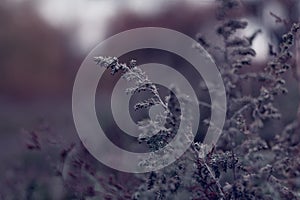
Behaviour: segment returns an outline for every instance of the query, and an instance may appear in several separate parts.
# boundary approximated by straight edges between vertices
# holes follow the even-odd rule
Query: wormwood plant
[[[297,199],[297,193],[287,188],[284,180],[278,178],[273,171],[283,159],[289,159],[280,152],[273,150],[274,146],[269,144],[260,137],[259,130],[267,119],[280,119],[280,114],[273,104],[276,95],[287,93],[282,76],[290,67],[288,63],[292,56],[291,50],[296,34],[299,30],[299,24],[294,24],[289,32],[283,36],[283,40],[279,47],[279,52],[273,52],[272,58],[262,72],[239,73],[243,67],[251,65],[251,58],[257,54],[251,47],[254,38],[261,31],[256,31],[251,37],[239,37],[234,34],[239,29],[246,29],[247,21],[228,19],[222,15],[222,23],[217,29],[217,33],[223,38],[224,47],[214,47],[202,38],[198,39],[208,50],[215,49],[223,49],[223,64],[219,67],[227,90],[228,108],[227,118],[221,140],[214,150],[202,158],[203,150],[201,144],[194,142],[188,152],[174,164],[159,171],[151,172],[148,177],[143,177],[145,184],[141,185],[134,194],[133,199],[182,199],[186,198],[197,199],[269,199],[273,198],[280,199]],[[150,150],[156,150],[164,146],[172,137],[179,123],[180,108],[175,108],[178,112],[172,112],[174,104],[172,94],[168,95],[164,101],[159,96],[157,88],[137,66],[135,61],[131,61],[128,66],[119,62],[116,57],[98,57],[94,60],[101,66],[110,69],[113,74],[119,71],[124,73],[123,77],[130,81],[135,80],[136,87],[128,89],[133,93],[148,90],[154,97],[134,105],[136,109],[149,107],[156,104],[162,105],[165,109],[168,121],[164,127],[156,127],[157,123],[148,121],[141,123],[144,133],[139,139],[148,143]],[[261,83],[259,92],[257,96],[244,95],[241,87],[237,86],[245,79],[254,79]],[[295,159],[295,163],[289,166],[295,166],[299,165],[299,159]],[[265,159],[272,152],[273,158],[269,160]],[[153,136],[153,131],[160,131],[157,135]],[[223,7],[232,7],[227,4],[223,3]],[[223,181],[223,187],[219,182]],[[241,138],[238,142],[236,138]]]
[[[82,146],[73,144],[61,151],[60,157],[61,161],[56,170],[56,175],[63,178],[65,186],[72,192],[65,199],[191,199],[289,199],[300,199],[300,186],[299,182],[300,168],[300,160],[298,156],[300,151],[299,142],[294,136],[297,127],[297,122],[287,125],[282,133],[276,131],[276,136],[268,140],[264,139],[262,129],[269,120],[279,120],[282,116],[274,104],[275,98],[279,95],[286,94],[284,75],[291,67],[293,55],[292,53],[295,41],[300,31],[300,23],[291,24],[290,29],[283,37],[276,51],[270,47],[270,58],[268,64],[260,71],[251,71],[252,59],[257,54],[252,47],[254,39],[262,31],[258,30],[249,36],[241,36],[239,32],[247,27],[247,21],[229,17],[228,13],[239,6],[238,0],[218,0],[220,7],[217,17],[219,22],[215,32],[222,39],[222,44],[217,46],[206,39],[203,35],[199,34],[197,40],[215,59],[225,85],[228,105],[225,125],[220,138],[218,142],[210,152],[205,152],[201,142],[192,141],[192,145],[182,157],[169,166],[154,172],[131,176],[131,186],[127,187],[119,183],[120,179],[113,177],[106,179],[101,174],[101,170],[95,167],[93,160]],[[187,103],[193,103],[175,88],[164,98],[160,96],[158,88],[138,66],[136,61],[132,60],[127,64],[122,63],[115,57],[104,57],[100,56],[95,58],[96,64],[111,71],[111,74],[121,73],[126,80],[134,82],[135,86],[125,91],[131,94],[142,93],[146,91],[152,94],[150,98],[138,103],[134,107],[136,111],[156,105],[163,106],[164,114],[154,119],[146,119],[139,122],[141,133],[137,141],[146,144],[151,152],[162,148],[175,136],[179,125],[184,120],[188,125],[185,130],[186,136],[182,142],[189,142],[193,140],[189,116],[181,116],[185,107],[178,104],[178,98]],[[31,140],[27,147],[32,150],[41,150],[39,138],[35,133],[31,133]],[[243,86],[244,81],[251,82],[258,92],[253,94],[244,93]],[[161,165],[155,162],[157,154],[152,157],[143,158],[140,164],[146,167],[152,165]],[[209,118],[204,121],[209,125]],[[207,104],[199,102],[202,107]],[[162,123],[164,117],[166,123]]]
[[[238,5],[237,1],[221,1],[221,8],[218,17],[220,24],[215,32],[221,37],[223,42],[223,46],[215,46],[207,41],[200,34],[197,41],[214,56],[216,50],[220,51],[222,56],[219,60],[219,69],[222,75],[226,89],[228,104],[227,117],[222,136],[215,149],[203,158],[199,156],[204,153],[200,143],[194,142],[186,154],[176,163],[162,170],[152,173],[144,180],[145,184],[140,186],[134,195],[133,199],[181,199],[185,198],[196,199],[295,199],[300,197],[297,191],[287,187],[287,182],[291,175],[287,176],[278,176],[278,172],[282,171],[283,164],[288,161],[293,163],[288,167],[299,166],[299,159],[290,159],[291,154],[286,154],[286,148],[291,148],[291,144],[282,147],[282,142],[277,140],[283,136],[276,136],[275,141],[268,142],[261,138],[260,130],[269,119],[280,119],[281,115],[273,103],[276,96],[288,93],[284,86],[285,82],[283,75],[290,67],[290,63],[292,56],[292,48],[299,29],[299,24],[293,24],[290,31],[283,36],[277,52],[272,51],[270,60],[262,72],[250,72],[242,69],[251,65],[252,57],[257,56],[252,46],[254,39],[262,31],[258,30],[248,37],[237,35],[237,31],[247,28],[247,22],[242,20],[227,18],[227,12]],[[179,120],[175,120],[181,113],[174,114],[170,111],[172,103],[171,93],[164,102],[158,95],[156,86],[148,80],[136,65],[128,67],[124,64],[119,63],[117,58],[105,57],[96,57],[96,62],[102,66],[111,69],[113,74],[120,69],[127,80],[138,78],[137,88],[132,89],[133,93],[140,90],[138,88],[151,91],[153,98],[137,104],[135,108],[148,107],[160,103],[166,110],[169,122],[166,127],[158,128],[149,128],[156,123],[147,122],[148,126],[141,128],[146,131],[160,130],[159,134],[153,137],[150,132],[142,137],[153,151],[162,147],[171,138]],[[244,80],[249,80],[259,83],[259,92],[256,96],[245,94],[241,86]],[[299,173],[298,167],[292,169],[295,173]],[[285,130],[283,135],[287,134]]]

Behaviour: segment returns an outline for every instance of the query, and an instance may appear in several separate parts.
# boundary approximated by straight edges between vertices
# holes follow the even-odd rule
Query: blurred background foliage
[[[18,177],[23,176],[23,172],[27,171],[27,176],[35,177],[43,173],[44,168],[46,172],[49,165],[41,165],[43,159],[27,153],[20,135],[26,130],[38,127],[42,130],[49,129],[51,133],[61,137],[65,143],[78,139],[73,123],[71,109],[71,99],[73,82],[80,64],[90,50],[106,37],[128,29],[146,26],[156,26],[174,29],[182,32],[194,38],[200,32],[210,40],[219,42],[214,32],[216,25],[214,0],[186,0],[166,1],[154,0],[149,1],[133,0],[73,0],[0,0],[0,138],[0,176],[13,180],[12,170],[16,167],[21,173],[13,175]],[[254,62],[254,70],[262,67],[267,63],[268,43],[278,44],[280,36],[287,30],[283,24],[276,23],[270,12],[274,13],[287,21],[295,21],[299,18],[300,4],[298,0],[241,0],[243,7],[231,15],[247,19],[250,25],[244,34],[249,36],[255,30],[261,28],[262,32],[255,41],[253,46],[258,55]],[[299,99],[297,84],[292,71],[287,76],[287,85],[290,91],[288,96],[278,100],[277,104],[284,117],[283,122],[288,122],[295,118]],[[245,84],[245,88],[251,91],[249,84]],[[266,127],[279,126],[277,123]],[[27,166],[33,174],[28,173]]]

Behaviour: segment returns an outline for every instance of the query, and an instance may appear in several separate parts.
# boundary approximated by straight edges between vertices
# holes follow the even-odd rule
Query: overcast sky
[[[38,10],[42,17],[55,27],[64,28],[79,27],[74,33],[74,39],[85,52],[89,50],[104,38],[106,27],[109,23],[111,17],[122,10],[127,9],[140,14],[147,15],[151,15],[164,9],[164,6],[168,6],[168,4],[176,3],[178,1],[182,2],[185,1],[194,5],[202,6],[200,5],[214,2],[214,0],[43,0],[39,1],[34,1]],[[14,0],[18,2],[23,0]]]
[[[142,15],[154,15],[158,12],[164,10],[164,7],[179,1],[182,2],[184,1],[193,5],[198,6],[206,5],[215,2],[215,0],[10,0],[10,2],[15,1],[15,2],[24,1],[32,1],[40,14],[44,19],[56,28],[72,30],[72,39],[74,40],[74,44],[78,46],[84,53],[88,52],[102,40],[103,40],[107,30],[107,26],[110,22],[110,20],[115,14],[127,9]],[[263,42],[267,38],[261,35],[254,43],[254,48],[262,53],[257,54],[264,57],[267,52],[267,46],[262,46]],[[250,23],[250,26],[248,27],[249,33],[252,32],[260,26],[254,23]]]

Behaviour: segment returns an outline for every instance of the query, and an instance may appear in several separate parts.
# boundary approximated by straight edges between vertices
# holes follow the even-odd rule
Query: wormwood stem
[[[222,198],[221,199],[221,200],[224,199],[225,196],[223,192],[222,187],[219,182],[214,175],[212,171],[204,159],[204,162],[203,160],[204,164],[208,171],[211,177],[214,181],[216,184],[220,194]]]

